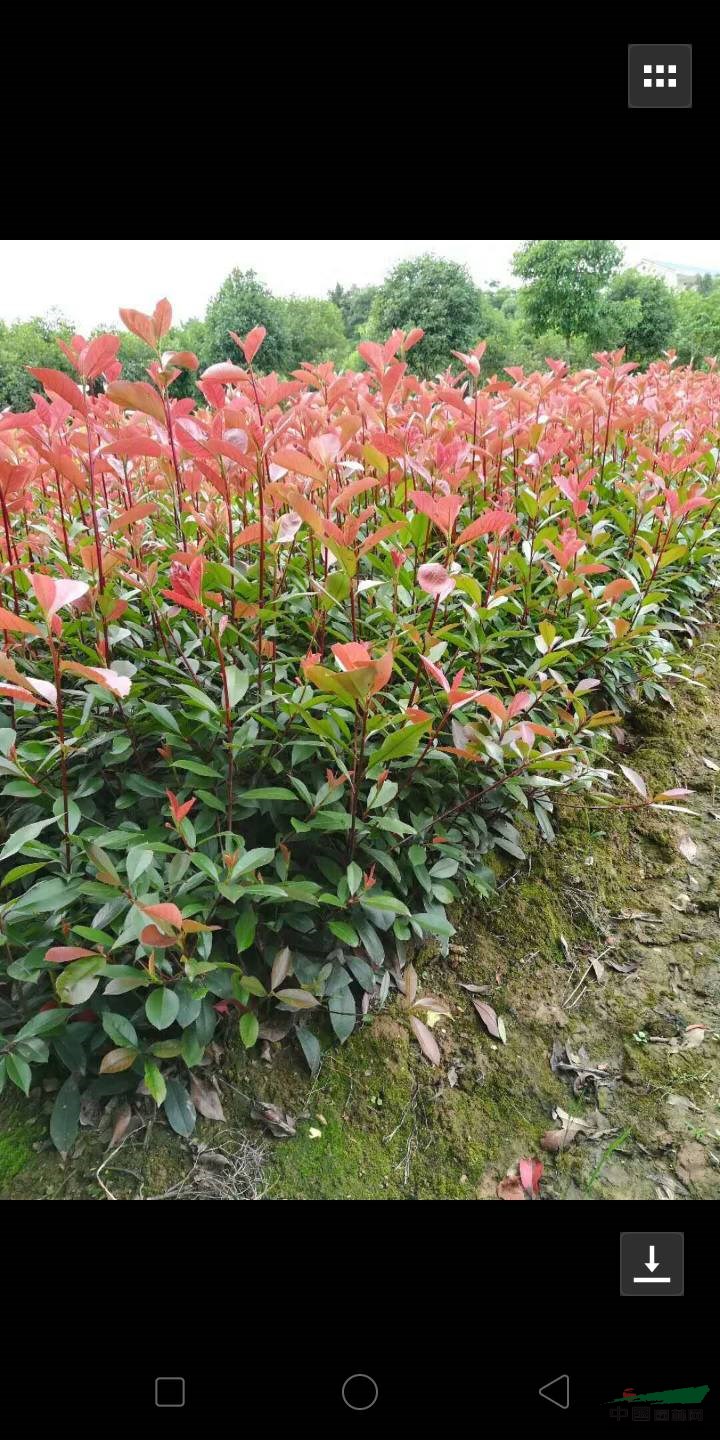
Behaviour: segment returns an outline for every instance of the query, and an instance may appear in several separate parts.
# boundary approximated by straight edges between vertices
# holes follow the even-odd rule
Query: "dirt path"
[[[294,1046],[268,1046],[265,1060],[230,1046],[218,1060],[226,1123],[222,1140],[236,1155],[234,1167],[222,1166],[225,1199],[266,1192],[270,1198],[496,1199],[497,1185],[522,1155],[539,1157],[545,1166],[540,1192],[548,1199],[720,1199],[720,659],[717,631],[709,631],[688,656],[688,674],[702,679],[704,688],[674,686],[675,711],[642,708],[628,729],[624,752],[607,756],[639,770],[653,790],[688,785],[693,815],[602,809],[577,797],[565,801],[557,842],[530,850],[528,860],[498,874],[498,891],[491,901],[469,903],[455,919],[458,929],[449,959],[427,952],[417,961],[421,991],[440,997],[453,1013],[433,1026],[443,1063],[434,1069],[423,1058],[397,999],[346,1044],[328,1052],[313,1083]],[[65,1169],[47,1143],[45,1118],[29,1119],[20,1097],[4,1104],[0,1157],[0,1194],[5,1198],[105,1198],[95,1174],[107,1150],[109,1120],[96,1131],[91,1116],[75,1155]],[[145,1146],[146,1130],[129,1140],[103,1178],[118,1197],[163,1195],[198,1165],[189,1185],[199,1194],[210,1186],[196,1139],[187,1145],[158,1124]],[[264,1156],[257,1152],[261,1128],[248,1120],[249,1100],[274,1104],[289,1116],[296,1135],[285,1140],[266,1137]],[[508,1043],[491,1038],[472,1007],[473,996],[503,1017]],[[566,1149],[547,1152],[540,1143],[546,1132],[574,1127],[583,1124]],[[199,1145],[218,1147],[218,1127],[200,1122]]]

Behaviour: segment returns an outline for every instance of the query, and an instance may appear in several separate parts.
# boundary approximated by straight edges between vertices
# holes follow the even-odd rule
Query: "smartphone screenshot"
[[[720,241],[719,240],[0,240],[0,1200],[26,1206],[3,1211],[1,1398],[8,1425],[183,1434],[235,1425],[355,1436],[400,1427],[429,1434],[685,1434],[717,1428],[716,1251],[712,1205],[720,1191]],[[698,45],[631,45],[612,62],[633,165],[680,142],[709,85]],[[686,202],[674,208],[687,234],[704,222]]]

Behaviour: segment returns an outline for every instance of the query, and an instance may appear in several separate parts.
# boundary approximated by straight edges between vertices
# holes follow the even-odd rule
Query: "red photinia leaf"
[[[47,620],[52,621],[58,609],[75,602],[88,593],[89,586],[84,582],[61,579],[57,580],[38,572],[30,572],[28,576],[38,601],[45,614]]]
[[[22,617],[15,614],[0,605],[0,630],[37,636],[42,635],[41,629],[36,625]]]
[[[131,687],[131,681],[129,677],[119,674],[114,670],[101,667],[92,667],[83,665],[76,662],[61,661],[61,670],[65,673],[73,673],[99,685],[110,692],[118,698],[123,699],[129,695]]]
[[[539,1184],[544,1168],[542,1162],[529,1158],[521,1158],[518,1162],[518,1172],[523,1187],[530,1196],[535,1198],[539,1193]]]
[[[177,796],[171,791],[167,789],[166,793],[168,797],[174,822],[178,824],[186,817],[197,802],[196,797],[193,797],[187,801],[183,802],[179,801]]]
[[[58,947],[51,947],[45,954],[45,962],[53,964],[64,964],[79,959],[96,955],[100,952],[79,947],[72,947],[60,946]]]
[[[167,422],[161,396],[148,382],[132,382],[119,380],[112,383],[106,389],[106,397],[123,409],[138,411],[147,414],[164,426]]]
[[[181,931],[183,924],[183,917],[181,912],[175,904],[170,902],[163,902],[156,904],[139,906],[143,913],[148,915],[161,926]]]
[[[157,926],[150,925],[143,928],[140,935],[140,940],[144,946],[156,948],[167,948],[177,944],[177,937],[171,934],[167,934],[161,931]]]
[[[499,510],[487,510],[461,532],[456,541],[456,547],[459,548],[481,537],[492,534],[501,535],[516,523],[516,516],[510,512]]]
[[[172,323],[172,308],[168,299],[164,298],[157,302],[153,314],[152,321],[156,343],[160,341],[170,328]]]
[[[137,310],[121,308],[119,312],[121,320],[128,330],[154,349],[157,343],[156,329],[153,318]]]
[[[441,564],[429,563],[419,567],[417,578],[422,590],[440,600],[446,599],[456,587],[456,581]]]
[[[126,509],[113,519],[109,528],[112,533],[121,533],[133,525],[157,513],[158,507],[154,502],[145,502]]]
[[[242,340],[233,334],[233,337],[243,351],[247,363],[251,364],[255,356],[262,344],[267,334],[265,327],[260,324],[251,330]]]
[[[27,367],[31,375],[38,379],[45,389],[50,393],[60,396],[72,408],[84,414],[86,404],[82,392],[74,381],[63,372],[51,369]]]
[[[234,383],[238,380],[246,379],[246,373],[241,367],[228,362],[220,362],[211,366],[203,372],[201,378],[202,382],[213,382],[220,385]]]

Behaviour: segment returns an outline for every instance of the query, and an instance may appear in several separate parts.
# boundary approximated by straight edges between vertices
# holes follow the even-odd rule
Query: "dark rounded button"
[[[376,1403],[379,1393],[378,1385],[373,1378],[365,1374],[358,1373],[350,1376],[346,1379],[342,1387],[342,1397],[347,1407],[358,1412],[370,1409]]]

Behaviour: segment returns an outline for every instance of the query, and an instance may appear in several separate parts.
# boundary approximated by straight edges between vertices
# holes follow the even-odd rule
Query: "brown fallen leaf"
[[[498,1018],[493,1008],[485,1002],[473,1000],[474,1007],[479,1017],[485,1026],[489,1034],[494,1037],[502,1040],[503,1038],[498,1022]]]
[[[205,1118],[216,1121],[225,1119],[221,1101],[213,1086],[209,1083],[193,1075],[191,1079],[191,1098],[196,1108]]]
[[[458,982],[461,988],[470,993],[484,994],[490,993],[491,987],[487,985],[477,985],[469,983]]]
[[[417,992],[417,985],[418,979],[417,974],[413,965],[409,963],[403,972],[403,983],[405,1002],[408,1007],[413,1005]]]
[[[688,835],[684,835],[678,841],[677,848],[680,854],[690,863],[694,863],[698,853],[698,847],[694,840]]]
[[[132,1116],[131,1106],[127,1102],[123,1102],[119,1107],[115,1113],[112,1135],[108,1145],[108,1149],[118,1146],[126,1134],[128,1130]]]
[[[705,766],[710,770],[716,772],[720,772],[720,766],[708,757],[703,756],[702,759]]]
[[[513,1176],[506,1176],[499,1182],[496,1192],[498,1198],[502,1200],[527,1200],[529,1197],[526,1192],[518,1175]]]
[[[250,1112],[250,1118],[266,1126],[276,1138],[288,1138],[296,1135],[296,1123],[295,1118],[274,1104],[262,1102],[257,1102],[252,1105]]]
[[[284,946],[277,954],[273,962],[271,973],[271,979],[270,988],[274,992],[280,984],[286,979],[291,970],[292,955],[289,947]]]
[[[551,1152],[558,1152],[566,1149],[581,1132],[591,1132],[591,1126],[577,1117],[572,1116],[558,1107],[554,1112],[555,1117],[560,1121],[560,1128],[546,1132],[542,1137],[540,1143],[542,1148]]]
[[[441,1054],[437,1042],[428,1027],[415,1016],[410,1016],[410,1022],[413,1032],[424,1055],[434,1065],[438,1067],[441,1063]]]

